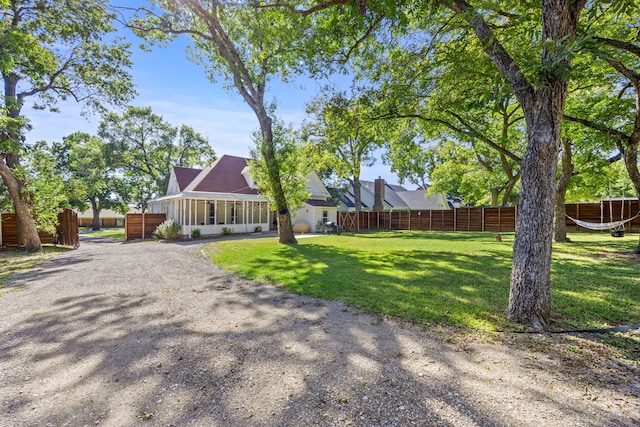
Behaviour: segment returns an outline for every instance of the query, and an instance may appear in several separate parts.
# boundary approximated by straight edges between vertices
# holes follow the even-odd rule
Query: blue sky
[[[133,67],[132,72],[138,95],[130,104],[140,107],[149,107],[175,127],[186,123],[208,139],[218,156],[225,154],[247,157],[252,146],[251,135],[259,126],[253,112],[244,102],[237,92],[224,90],[222,79],[214,83],[206,79],[204,70],[187,59],[184,48],[188,45],[188,39],[184,38],[173,41],[165,48],[153,47],[151,53],[139,49],[140,40],[125,29],[120,33],[131,42],[133,54]],[[29,142],[43,140],[49,142],[60,141],[62,137],[77,131],[95,133],[100,120],[98,116],[81,117],[82,106],[74,102],[59,103],[60,113],[32,110],[28,100],[22,113],[30,119],[33,128],[27,136]],[[327,81],[316,82],[301,78],[298,82],[286,84],[277,82],[270,83],[268,98],[278,100],[278,112],[285,122],[298,127],[304,118],[306,104]],[[384,165],[379,156],[373,167],[363,169],[361,180],[372,180],[380,176],[393,184],[397,183],[397,177]]]

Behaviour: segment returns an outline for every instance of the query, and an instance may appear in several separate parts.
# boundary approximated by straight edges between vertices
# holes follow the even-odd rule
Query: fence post
[[[454,230],[452,231],[457,231],[457,208],[454,207],[453,211],[454,215]]]

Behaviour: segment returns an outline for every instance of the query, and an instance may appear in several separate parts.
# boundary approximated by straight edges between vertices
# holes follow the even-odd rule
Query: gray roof
[[[442,204],[447,202],[442,195],[438,194],[427,197],[427,190],[416,190],[410,191],[400,185],[394,185],[385,183],[385,194],[383,200],[385,204],[385,210],[421,210],[442,209]],[[341,201],[348,209],[355,207],[353,190],[350,186],[341,196]],[[375,183],[372,181],[364,181],[360,181],[362,190],[374,194]],[[364,202],[362,206],[364,210],[369,208]]]
[[[398,191],[407,191],[405,188],[399,185],[390,185],[385,182],[385,192],[383,200],[393,209],[409,209],[409,207],[406,203],[402,198],[398,196]],[[371,194],[375,194],[375,182],[371,181],[360,181],[362,187],[366,188]]]
[[[437,195],[427,196],[427,190],[422,190],[406,191],[407,190],[396,193],[405,203],[412,210],[429,210],[433,209],[438,208],[438,204],[442,199],[441,195]]]

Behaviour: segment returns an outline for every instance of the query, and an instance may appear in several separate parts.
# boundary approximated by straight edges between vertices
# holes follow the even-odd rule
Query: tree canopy
[[[122,193],[125,187],[122,177],[118,176],[113,168],[108,165],[107,147],[102,139],[85,133],[77,132],[63,138],[62,142],[53,142],[51,149],[57,161],[57,170],[60,177],[64,179],[66,192],[70,205],[82,211],[92,208],[93,217],[93,230],[100,229],[99,216],[101,209],[110,209],[124,213],[130,210],[126,199],[127,195]]]
[[[183,125],[179,128],[168,123],[160,116],[153,113],[150,107],[140,108],[130,106],[123,114],[111,113],[105,116],[99,127],[98,134],[105,140],[107,156],[106,161],[109,168],[119,171],[123,175],[130,191],[128,199],[141,208],[145,208],[148,200],[165,195],[172,168],[174,166],[203,168],[217,158],[207,139],[188,126]]]
[[[16,214],[19,244],[24,244],[28,250],[39,250],[41,245],[33,217],[23,197],[26,181],[13,175],[27,146],[25,133],[28,129],[28,118],[21,115],[23,105],[30,99],[34,100],[34,107],[55,112],[57,101],[70,99],[81,102],[91,110],[104,111],[104,104],[125,104],[133,94],[133,85],[127,70],[131,65],[128,45],[110,34],[115,31],[106,0],[73,1],[51,0],[8,0],[1,3],[2,19],[0,23],[0,67],[4,84],[0,113],[3,125],[7,125],[0,136],[0,175],[11,197]]]

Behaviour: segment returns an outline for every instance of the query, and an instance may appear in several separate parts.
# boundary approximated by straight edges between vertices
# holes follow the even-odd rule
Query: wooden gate
[[[58,223],[55,234],[39,231],[40,239],[42,244],[58,244],[75,248],[79,247],[78,220],[77,213],[70,209],[66,209],[58,214]],[[4,246],[18,246],[16,217],[14,213],[3,213],[0,218],[0,244]]]
[[[80,246],[78,224],[78,213],[70,209],[66,209],[58,214],[58,225],[56,229],[56,235],[55,242],[61,245],[73,247],[75,249]]]

